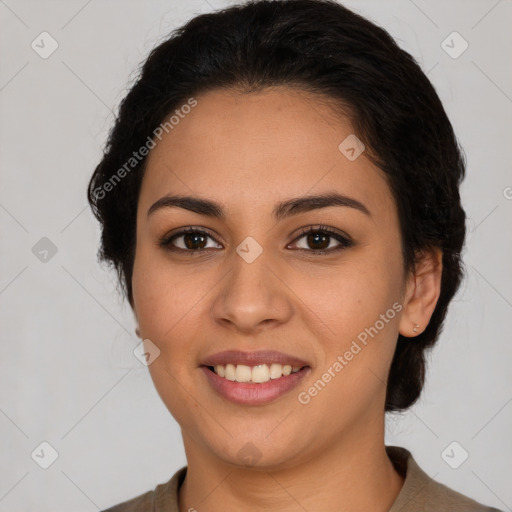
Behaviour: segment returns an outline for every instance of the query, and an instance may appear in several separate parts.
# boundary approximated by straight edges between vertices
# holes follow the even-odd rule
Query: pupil
[[[197,249],[196,244],[201,242],[197,240],[206,238],[200,234],[196,233],[194,234],[186,234],[184,237],[185,244],[188,249]],[[204,242],[203,244],[200,248],[204,247]]]
[[[325,242],[329,237],[328,235],[322,234],[317,233],[315,234],[310,234],[308,237],[308,243],[312,242],[314,246],[319,240],[319,238],[323,238],[324,242],[320,248],[317,244],[317,246],[312,248],[317,249],[323,249],[327,248],[329,244],[325,244]]]

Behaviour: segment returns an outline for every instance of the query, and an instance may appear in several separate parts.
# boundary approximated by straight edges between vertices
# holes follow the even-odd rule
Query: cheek
[[[400,267],[389,262],[386,269],[376,257],[372,263],[368,259],[340,270],[312,283],[306,282],[298,295],[310,297],[306,305],[316,314],[308,317],[316,323],[310,329],[317,344],[316,350],[323,352],[313,377],[300,391],[299,402],[309,408],[310,417],[321,418],[334,409],[343,407],[343,412],[336,416],[329,428],[333,432],[352,418],[362,417],[379,406],[385,395],[387,375],[395,350],[401,306],[399,301],[400,288],[396,286],[396,272],[400,277]]]
[[[314,313],[308,321],[314,320],[316,325],[325,332],[325,340],[330,340],[329,349],[338,348],[348,341],[356,337],[379,320],[380,316],[385,314],[400,297],[401,289],[398,284],[401,280],[400,258],[386,255],[377,249],[372,251],[365,250],[353,255],[336,267],[319,267],[312,272],[300,271],[293,277],[293,291],[302,299],[309,310]],[[385,328],[379,329],[385,332],[397,327],[396,306],[386,317]]]
[[[143,248],[136,256],[132,281],[135,310],[142,335],[155,343],[160,350],[159,366],[153,368],[150,364],[150,371],[164,371],[163,367],[187,387],[190,376],[198,369],[197,342],[204,338],[210,313],[211,294],[220,280],[215,272],[205,270],[199,271],[196,265],[172,265],[165,256]]]
[[[312,409],[320,415],[337,403],[342,395],[345,413],[338,420],[344,422],[349,417],[364,415],[364,411],[372,409],[369,405],[384,398],[386,379],[395,349],[401,308],[400,298],[401,260],[398,255],[377,250],[372,252],[367,251],[333,271],[318,273],[312,278],[297,280],[298,296],[308,297],[307,305],[315,314],[308,318],[311,331],[322,354],[313,379],[303,390],[302,401],[311,401]]]
[[[177,271],[171,271],[169,264],[162,263],[154,253],[149,258],[142,249],[136,257],[132,279],[134,302],[137,318],[143,337],[151,340],[160,349],[160,354],[148,367],[152,379],[156,390],[173,417],[185,428],[202,418],[204,412],[198,404],[197,385],[194,380],[200,378],[194,354],[194,339],[198,339],[201,330],[200,317],[206,314],[201,309],[206,302],[200,300],[207,292],[191,271],[186,271],[181,268]]]
[[[184,266],[173,268],[165,258],[160,255],[141,246],[137,251],[134,266],[132,282],[135,309],[142,333],[148,337],[153,336],[157,339],[162,339],[173,332],[175,327],[181,322],[205,293],[207,284],[199,285],[193,271],[192,266],[188,267]]]

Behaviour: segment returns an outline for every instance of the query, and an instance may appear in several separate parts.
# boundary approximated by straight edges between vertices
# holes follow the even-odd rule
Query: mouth
[[[215,393],[223,399],[238,405],[251,406],[262,406],[274,402],[290,393],[312,371],[310,365],[294,366],[288,364],[272,363],[262,363],[255,365],[251,365],[227,363],[228,364],[204,365],[200,367],[206,378],[207,383]]]
[[[308,362],[291,355],[271,350],[263,350],[248,352],[237,350],[228,350],[207,357],[201,364],[200,369],[206,377],[207,382],[214,391],[224,399],[242,405],[262,405],[270,403],[287,394],[301,382],[312,370]]]

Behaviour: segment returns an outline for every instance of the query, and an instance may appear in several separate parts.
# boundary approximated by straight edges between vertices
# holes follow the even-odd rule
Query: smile
[[[296,367],[274,363],[270,365],[262,364],[252,367],[240,364],[231,364],[199,367],[205,375],[210,386],[218,394],[231,402],[241,405],[266,405],[285,395],[298,386],[302,379],[311,372],[310,366]]]

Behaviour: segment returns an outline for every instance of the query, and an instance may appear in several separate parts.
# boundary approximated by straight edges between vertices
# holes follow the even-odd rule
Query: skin
[[[149,368],[155,386],[164,403],[181,427],[188,464],[187,476],[179,491],[180,511],[244,510],[249,511],[388,511],[404,483],[386,455],[384,441],[385,385],[398,333],[414,338],[428,323],[440,293],[441,255],[437,249],[423,255],[414,273],[405,274],[401,253],[399,224],[395,202],[381,171],[363,154],[351,162],[337,148],[353,130],[350,121],[321,97],[284,86],[246,94],[232,90],[213,90],[197,97],[198,105],[150,151],[138,203],[135,263],[133,273],[133,306],[142,339],[150,339],[161,351]],[[258,406],[232,404],[213,390],[199,367],[206,356],[228,349],[252,350],[275,349],[307,360],[312,370],[298,387],[270,404]],[[396,302],[403,308],[307,405],[298,402],[298,393],[308,389],[350,346],[357,335],[375,323]],[[277,221],[270,216],[275,204],[288,198],[334,191],[347,195],[366,205],[371,217],[354,208],[335,206],[305,212]],[[147,216],[150,205],[168,193],[205,197],[222,205],[227,217],[221,220],[176,207],[159,209]],[[204,252],[192,256],[158,246],[159,239],[190,225],[210,232],[192,247]],[[314,250],[341,246],[334,237],[308,243],[308,235],[300,237],[299,228],[323,225],[349,236],[355,245],[315,256]],[[254,238],[264,251],[249,265],[235,250],[248,235]],[[255,464],[242,463],[237,454],[249,442],[256,447]],[[184,249],[186,237],[180,236],[173,244]]]

